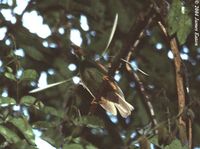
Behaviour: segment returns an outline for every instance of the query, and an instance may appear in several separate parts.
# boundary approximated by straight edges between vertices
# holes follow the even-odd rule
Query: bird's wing
[[[115,103],[115,105],[119,112],[121,116],[125,118],[129,116],[130,115],[132,110],[134,110],[134,107],[126,101],[125,100],[124,98],[119,95],[118,103]]]
[[[106,77],[104,79],[105,83],[104,84],[105,89],[106,87],[105,91],[107,91],[106,94],[105,99],[106,99],[113,103],[114,105],[118,110],[121,116],[125,118],[130,115],[132,110],[134,110],[134,107],[125,100],[124,95],[122,91],[119,87],[114,81],[108,79],[110,78]]]
[[[115,102],[115,106],[118,110],[121,116],[124,118],[128,117],[131,113],[132,112],[126,109],[123,109],[125,108],[120,105],[121,104],[116,104]]]
[[[106,98],[101,97],[101,101],[99,102],[102,107],[108,112],[114,115],[117,115],[117,111],[115,105],[114,107],[114,103],[110,101],[105,99]]]

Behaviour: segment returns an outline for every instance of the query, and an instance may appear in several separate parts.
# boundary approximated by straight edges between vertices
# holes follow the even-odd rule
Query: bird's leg
[[[92,102],[90,103],[93,104],[98,104],[98,102],[96,98],[93,98]]]

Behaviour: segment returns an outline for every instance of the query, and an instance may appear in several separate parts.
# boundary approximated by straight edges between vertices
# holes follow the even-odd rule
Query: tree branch
[[[181,59],[179,50],[177,41],[175,37],[170,37],[168,34],[166,29],[161,20],[157,22],[162,31],[169,41],[170,46],[173,54],[174,56],[174,63],[175,67],[176,83],[177,90],[178,102],[178,111],[179,113],[183,113],[184,110],[186,105],[186,96],[184,84],[184,76],[182,73],[182,61]],[[189,144],[190,149],[192,148],[192,137],[191,120],[189,120],[189,140],[187,138],[186,125],[186,121],[184,120],[182,114],[179,118],[179,136],[183,144]]]
[[[152,124],[155,126],[157,126],[158,122],[157,124],[157,121],[155,117],[155,114],[152,104],[150,100],[150,97],[145,90],[144,84],[143,83],[140,79],[136,72],[132,69],[129,63],[128,63],[126,63],[126,69],[129,75],[130,75],[133,80],[135,80],[137,85],[139,89],[140,94],[141,93],[144,100],[144,103],[147,108],[148,113],[151,118]],[[154,14],[152,14],[152,15],[148,20],[146,25],[143,29],[139,34],[139,37],[135,41],[131,47],[126,58],[126,61],[129,62],[131,60],[131,56],[132,56],[134,50],[135,50],[139,43],[141,38],[145,35],[144,34],[145,31],[149,26],[151,24],[154,17]],[[155,130],[155,133],[157,133],[157,130]]]
[[[151,5],[148,10],[146,16],[145,14],[144,19],[139,20],[139,22],[135,25],[132,26],[127,37],[128,40],[123,45],[122,49],[119,53],[113,60],[111,64],[111,66],[108,72],[109,75],[113,76],[115,72],[118,68],[120,64],[121,60],[121,59],[125,59],[127,56],[132,47],[132,44],[137,42],[135,41],[137,41],[139,36],[140,36],[140,34],[146,26],[147,25],[150,18],[154,15],[153,6]]]

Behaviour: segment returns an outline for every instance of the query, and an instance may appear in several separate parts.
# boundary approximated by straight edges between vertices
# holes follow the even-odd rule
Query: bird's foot
[[[98,101],[95,99],[93,99],[91,103],[92,104],[98,104]]]

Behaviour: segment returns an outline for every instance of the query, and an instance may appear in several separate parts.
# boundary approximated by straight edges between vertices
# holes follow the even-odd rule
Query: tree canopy
[[[36,148],[34,130],[41,131],[41,138],[56,148],[69,149],[93,149],[98,148],[129,149],[142,148],[140,149],[159,148],[172,149],[192,148],[200,146],[200,117],[199,113],[200,103],[200,54],[199,37],[194,38],[194,10],[199,4],[189,0],[143,0],[137,1],[121,0],[28,0],[23,2],[19,0],[0,0],[0,93],[0,148],[15,149]],[[81,78],[80,71],[81,63],[77,58],[73,44],[79,40],[81,57],[87,55],[88,60],[101,64],[107,71],[107,75],[116,82],[121,89],[127,102],[134,106],[134,110],[126,119],[119,114],[115,116],[107,112],[97,103],[91,103],[94,99],[88,88],[80,83]],[[99,74],[94,71],[90,77],[97,77],[92,86],[106,92],[98,81]],[[29,14],[33,14],[38,17],[41,24],[39,32],[33,30],[38,20],[29,18]],[[26,2],[25,8],[18,11],[16,8]],[[77,34],[72,40],[73,32],[80,33],[80,39]],[[45,82],[51,85],[40,89]],[[29,91],[39,87],[33,94]],[[10,14],[10,20],[5,14]],[[26,22],[32,29],[27,27]]]

